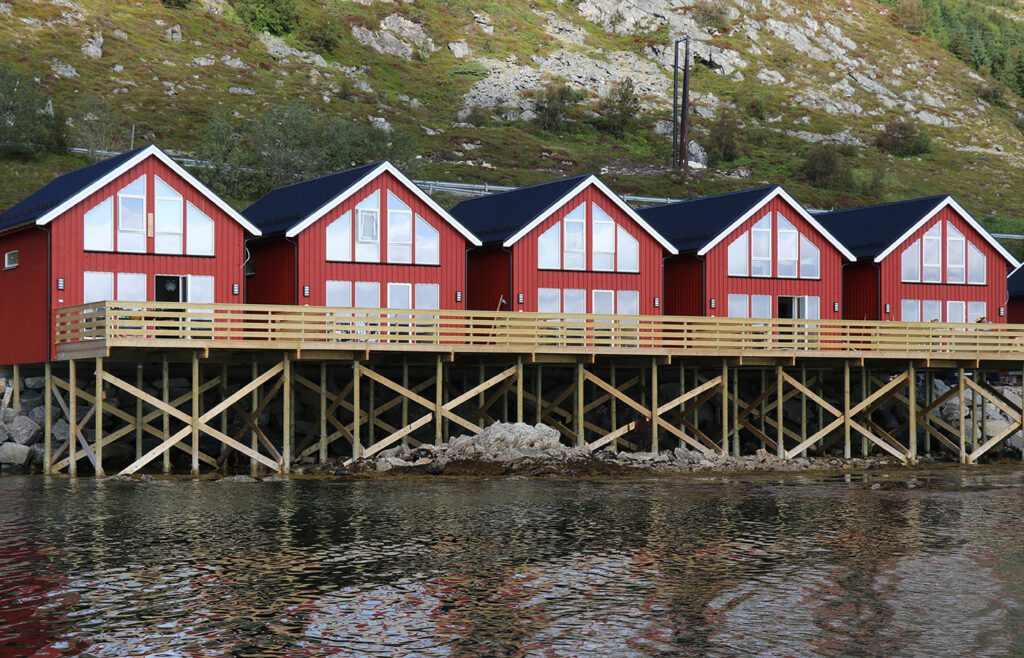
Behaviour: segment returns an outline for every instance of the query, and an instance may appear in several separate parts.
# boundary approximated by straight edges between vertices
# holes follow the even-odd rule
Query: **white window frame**
[[[325,283],[325,305],[329,307],[346,308],[351,308],[353,305],[354,288],[352,280],[327,280]],[[347,304],[332,304],[330,300],[332,288],[343,293],[347,286]]]
[[[110,196],[86,211],[83,216],[83,247],[84,251],[113,252],[115,243],[114,235],[115,231],[115,204],[114,197]],[[89,230],[87,218],[95,213],[101,212],[105,207],[106,215],[102,218],[104,225],[103,230]],[[94,240],[101,237],[106,237],[102,245],[90,244],[90,239]]]
[[[772,216],[770,212],[757,221],[751,229],[751,266],[750,268],[751,276],[761,278],[771,278],[773,274],[773,243]],[[755,246],[759,233],[762,238],[767,240],[767,256],[755,256]],[[762,273],[756,272],[755,263],[767,263],[767,273]]]
[[[639,273],[640,269],[640,241],[635,237],[621,225],[616,225],[616,256],[615,260],[616,270],[623,273]],[[630,256],[634,256],[634,266],[629,266],[629,263],[623,263],[624,259]]]
[[[325,233],[325,256],[327,261],[334,262],[351,262],[353,250],[352,229],[352,211],[348,210],[326,226]]]
[[[738,293],[733,294],[728,294],[726,300],[727,305],[726,310],[726,317],[730,318],[747,319],[750,317],[750,310],[749,295]],[[733,315],[733,306],[734,300],[741,308],[743,315]]]
[[[153,231],[154,243],[153,252],[162,255],[180,255],[184,252],[185,208],[184,196],[158,176],[154,176],[154,214]],[[160,205],[162,201],[177,202],[177,231],[160,231]],[[177,238],[177,251],[160,250],[159,240],[161,236],[173,237]],[[158,190],[161,184],[172,191],[176,196],[161,195]]]
[[[416,264],[431,265],[440,265],[441,240],[440,231],[424,218],[417,214],[414,217],[414,259]],[[421,233],[428,233],[436,243],[435,257],[429,259],[421,254],[423,253],[426,236],[421,236]]]
[[[922,257],[921,278],[923,283],[942,283],[943,278],[942,239],[942,227],[941,223],[937,223],[923,235],[921,239],[922,247],[921,253]],[[935,262],[928,262],[928,246],[929,242],[935,243]],[[937,273],[930,276],[928,272],[928,267],[937,268]]]
[[[381,305],[380,300],[381,293],[380,286],[380,282],[376,281],[355,281],[353,284],[353,308],[380,308]],[[364,286],[376,286],[376,294],[377,300],[375,306],[371,307],[361,306],[358,305],[358,290],[361,285]]]
[[[149,293],[148,282],[148,277],[145,273],[117,272],[115,278],[115,297],[117,301],[142,302],[147,301]],[[135,279],[136,281],[141,280],[142,284],[142,290],[141,299],[135,298],[126,298],[124,295],[124,289],[129,282],[129,278]]]
[[[3,269],[5,270],[14,269],[18,267],[20,263],[20,250],[16,249],[5,252]]]
[[[562,248],[563,246],[562,263],[562,270],[586,271],[587,267],[587,231],[586,204],[582,203],[568,213],[562,221],[563,225]],[[581,230],[582,242],[579,249],[570,249],[568,246],[568,240],[569,226],[578,224]],[[582,261],[579,267],[569,267],[569,254],[581,257]],[[582,217],[573,217],[578,210],[582,210]]]
[[[537,257],[538,269],[551,270],[557,270],[561,269],[561,260],[562,256],[561,245],[562,238],[561,231],[562,229],[561,222],[557,222],[538,236],[537,245],[538,252]],[[545,240],[553,243],[546,245]]]
[[[777,278],[792,279],[799,278],[800,260],[800,242],[801,234],[791,222],[780,213],[776,213],[776,242],[778,251],[775,265]],[[783,234],[792,234],[793,253],[784,256],[782,252]],[[792,264],[792,274],[783,274],[783,263]]]
[[[964,323],[968,322],[966,313],[967,311],[966,302],[958,300],[952,300],[946,302],[946,321],[949,323],[955,323],[951,318],[953,314],[949,311],[958,304],[961,308],[961,316],[964,320],[960,321]]]
[[[82,298],[83,304],[96,303],[104,301],[112,301],[115,297],[115,276],[113,272],[93,271],[83,271],[83,277]],[[87,280],[90,275],[102,276],[106,278],[109,283],[108,287],[110,292],[110,299],[87,299]]]
[[[821,276],[821,252],[820,248],[804,235],[800,233],[799,240],[799,275],[800,279],[820,280]],[[813,265],[814,275],[806,273],[805,269],[810,263],[805,263],[805,248],[814,254]]]
[[[941,322],[943,317],[943,305],[941,300],[929,300],[921,300],[921,316],[922,322]],[[937,312],[933,314],[926,313],[926,311],[930,305]],[[928,316],[933,315],[932,318]]]
[[[411,283],[399,282],[387,282],[387,309],[404,310],[412,310],[413,306],[413,287]],[[408,307],[397,307],[393,305],[393,291],[402,288],[406,289],[406,296],[408,300]]]
[[[187,275],[187,288],[186,292],[189,303],[203,303],[212,304],[216,302],[216,282],[214,276],[204,275]],[[209,290],[211,299],[208,301],[197,301],[193,298],[196,291],[196,286],[195,284],[197,280],[209,280],[210,284]]]
[[[191,202],[187,202],[186,207],[185,228],[186,226],[185,245],[185,251],[188,256],[214,256],[216,252],[216,224],[214,220],[197,206]],[[193,234],[197,232],[194,227],[190,228],[192,221],[193,213],[197,213],[195,218],[196,224],[207,222],[209,223],[209,240],[210,242],[208,250],[200,249],[200,245],[196,245],[193,241]]]
[[[983,301],[976,301],[967,301],[965,319],[966,317],[967,322],[978,322],[978,318],[983,318],[987,321],[988,317],[987,312],[987,302]],[[981,314],[977,313],[977,307],[981,305]],[[974,312],[970,311],[972,306],[975,307]]]
[[[922,302],[918,299],[901,299],[900,308],[900,322],[922,322]]]
[[[758,294],[749,295],[747,317],[761,319],[772,318],[775,314],[773,310],[773,305],[774,301],[772,295]],[[755,302],[763,303],[767,303],[768,312],[764,315],[759,315],[755,313]]]
[[[564,288],[561,292],[561,298],[562,312],[568,314],[587,314],[587,301],[586,289],[580,288]],[[582,310],[566,310],[566,303],[567,293],[571,293],[574,298],[574,301],[582,301]]]
[[[639,290],[617,290],[615,296],[615,306],[617,314],[626,315],[641,315]],[[629,301],[635,300],[636,313],[627,313],[623,310],[624,302],[626,297],[633,298]]]
[[[127,253],[146,253],[148,243],[147,232],[146,187],[147,183],[146,176],[142,175],[131,181],[123,188],[117,192],[117,205],[116,209],[117,217],[117,251]],[[140,229],[128,229],[123,227],[122,199],[137,199],[142,201],[142,224]],[[121,234],[136,235],[142,235],[142,250],[126,249],[122,246]],[[122,191],[140,180],[142,181],[143,191],[141,195],[125,193]]]
[[[596,203],[591,202],[592,223],[592,237],[591,254],[592,270],[597,271],[615,271],[617,266],[616,249],[617,225],[613,218]],[[607,228],[610,241],[610,245],[600,245],[597,237],[599,224]],[[598,261],[599,256],[607,260],[607,265],[599,266]]]
[[[562,300],[561,289],[557,288],[537,288],[537,305],[538,313],[561,313],[562,305]],[[541,307],[542,292],[546,292],[554,294],[557,300],[557,310],[542,310]]]
[[[439,284],[433,283],[417,283],[414,287],[413,308],[419,310],[439,310],[441,301],[440,296],[440,288]],[[421,301],[422,293],[428,289],[432,289],[434,297],[437,301],[437,305],[428,307],[422,306]]]
[[[966,282],[970,285],[986,285],[987,281],[987,255],[970,241],[967,244]],[[972,268],[972,257],[976,254],[979,259]],[[980,279],[976,280],[973,275],[980,271]]]
[[[905,283],[920,283],[922,272],[922,241],[919,239],[906,247],[901,254],[901,281]],[[912,264],[914,268],[913,278],[908,278],[906,268],[907,264]]]
[[[950,284],[965,284],[967,280],[967,240],[963,233],[947,220],[946,225],[946,282]],[[959,270],[959,280],[955,279],[953,272]],[[954,258],[958,254],[961,262],[955,263]]]
[[[616,291],[604,289],[594,289],[591,293],[591,312],[596,315],[615,315],[617,310],[616,301]],[[611,313],[606,313],[600,312],[596,309],[598,308],[597,299],[599,295],[602,296],[606,296],[610,300],[611,308]]]
[[[387,225],[388,229],[387,246],[387,262],[398,264],[412,264],[414,260],[415,224],[415,215],[410,207],[389,189],[387,193]],[[408,223],[408,241],[399,241],[393,237],[395,233],[392,229],[394,216],[405,219]],[[407,250],[408,259],[395,258],[394,249]]]
[[[381,262],[381,213],[380,208],[381,198],[379,190],[370,194],[356,205],[354,219],[354,254],[356,262]],[[363,239],[361,231],[365,219],[374,221],[376,237],[371,239]],[[360,254],[361,248],[374,251],[376,256],[372,257],[368,254]],[[371,199],[376,201],[375,207],[369,207]]]
[[[727,248],[727,260],[728,276],[739,277],[748,277],[750,272],[750,235],[749,231],[744,231],[729,244]]]

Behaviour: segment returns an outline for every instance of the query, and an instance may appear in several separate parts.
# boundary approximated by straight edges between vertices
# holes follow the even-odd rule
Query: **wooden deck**
[[[834,320],[759,320],[694,317],[577,315],[467,311],[407,311],[259,305],[220,305],[144,302],[104,302],[61,309],[54,314],[54,339],[59,360],[110,356],[119,348],[137,349],[238,350],[285,350],[302,359],[302,352],[385,352],[538,354],[742,358],[754,357],[855,360],[916,360],[927,366],[932,362],[1020,362],[1024,357],[1024,325],[911,323]]]

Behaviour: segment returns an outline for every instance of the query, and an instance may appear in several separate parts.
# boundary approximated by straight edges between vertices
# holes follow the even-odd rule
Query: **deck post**
[[[95,462],[95,477],[100,478],[105,476],[103,465],[103,415],[105,406],[103,392],[103,372],[104,366],[102,357],[95,358],[95,408],[94,416],[95,428],[94,448]]]
[[[659,451],[658,417],[659,393],[658,389],[659,383],[659,374],[657,358],[652,357],[651,362],[651,398],[650,402],[651,416],[651,453],[656,455]]]
[[[686,391],[685,366],[680,360],[679,371],[679,395],[684,395]],[[680,415],[680,421],[677,428],[684,431],[685,427],[683,413],[685,409],[685,402],[681,402],[678,408]]]
[[[852,455],[851,448],[851,422],[850,414],[851,404],[850,400],[851,396],[851,389],[850,364],[848,359],[844,359],[843,366],[843,430],[844,436],[843,453],[844,459],[850,459]]]
[[[326,401],[327,385],[327,368],[326,361],[322,361],[320,367],[320,384],[319,407],[319,428],[320,432],[319,451],[319,462],[324,465],[327,460],[327,405]]]
[[[861,400],[868,398],[869,377],[869,373],[866,365],[861,367]],[[867,437],[861,434],[861,453],[863,458],[869,457],[870,443]]]
[[[524,423],[524,383],[523,379],[524,373],[524,369],[522,357],[518,355],[516,365],[516,417],[517,423]]]
[[[741,452],[740,439],[739,406],[740,395],[739,378],[739,368],[733,368],[733,392],[732,415],[734,420],[732,429],[733,439],[733,456],[738,458]]]
[[[361,363],[357,360],[353,360],[353,385],[352,389],[353,419],[353,460],[357,460],[361,458],[362,451],[361,436],[361,428],[362,414],[360,389],[361,369]]]
[[[614,429],[618,427],[617,410],[617,400],[614,396],[610,396],[610,414],[611,428]],[[614,359],[610,365],[610,382],[611,386],[617,388],[617,378],[616,365]],[[612,451],[618,453],[619,442],[617,437],[612,444]]]
[[[291,464],[292,434],[293,430],[292,365],[288,352],[282,354],[283,372],[282,370],[283,420],[282,457],[281,472],[286,475],[290,472]]]
[[[372,447],[376,442],[376,433],[375,429],[376,421],[375,409],[376,405],[375,395],[376,387],[376,382],[371,379],[368,383],[368,431],[369,447]]]
[[[800,431],[801,441],[808,437],[807,428],[807,397],[805,393],[801,392],[800,398],[801,400],[801,410]],[[806,387],[807,383],[806,376],[806,365],[801,364],[800,377],[801,385]],[[806,448],[801,454],[802,457],[806,457],[807,453]]]
[[[477,419],[483,422],[483,408],[486,401],[485,390],[481,389],[481,391],[476,398],[478,398],[477,405],[481,415]],[[479,384],[483,384],[486,380],[486,370],[482,358],[479,364]]]
[[[766,426],[766,397],[761,400],[759,411],[759,420],[760,430],[762,434],[765,434]],[[760,368],[760,380],[761,378],[760,392],[764,392],[767,388],[767,368]],[[766,449],[766,444],[763,438],[761,440],[761,449]]]
[[[68,436],[69,456],[69,476],[73,477],[77,477],[77,462],[78,458],[77,445],[78,424],[77,415],[77,371],[76,362],[73,358],[68,361],[69,372],[68,376],[69,386],[69,400],[68,404],[69,428]]]
[[[934,390],[934,374],[930,370],[926,374],[925,384],[926,388],[925,393],[925,402],[926,408],[930,408],[933,400]],[[931,457],[931,433],[926,426],[925,437],[925,454]]]
[[[977,450],[978,445],[978,434],[979,403],[982,399],[975,388],[972,392],[971,419],[971,451]],[[979,383],[978,368],[974,367],[972,374],[972,379],[976,385]]]
[[[785,458],[784,435],[784,397],[783,390],[784,386],[783,369],[781,365],[776,365],[776,432],[777,454],[779,458]]]
[[[137,461],[142,458],[143,416],[143,403],[141,399],[136,396],[135,423],[136,421],[135,434],[135,460]],[[138,363],[136,369],[136,387],[142,390],[144,386],[144,364]]]
[[[21,405],[21,387],[20,364],[13,364],[12,368],[13,380],[13,407],[14,411],[20,414],[22,410]]]
[[[435,436],[435,445],[440,446],[443,441],[443,415],[442,411],[443,403],[443,379],[444,369],[441,355],[437,355],[435,361],[435,403],[434,414]]]
[[[542,395],[543,377],[543,366],[538,364],[535,371],[535,400],[536,404],[535,419],[535,424],[541,424],[543,420],[543,399]]]
[[[169,366],[166,351],[162,356],[162,401],[165,405],[169,405],[170,400],[169,383]],[[162,440],[167,441],[170,437],[170,416],[165,410],[162,414]],[[163,451],[162,460],[163,473],[168,475],[171,471],[171,463],[170,450]]]
[[[584,364],[581,362],[576,364],[576,381],[575,400],[574,423],[574,430],[578,447],[583,447],[585,444],[585,429],[583,417],[584,413]]]
[[[965,375],[964,368],[960,367],[958,370],[958,378],[959,424],[958,429],[959,437],[960,459],[961,464],[965,464],[967,459],[965,430],[966,432],[965,407],[965,388],[964,379]]]
[[[253,389],[250,397],[251,413],[253,423],[250,435],[250,445],[251,449],[254,453],[258,451],[258,434],[257,430],[259,422],[258,414],[259,406],[259,386]],[[250,458],[250,472],[254,477],[258,472],[259,463],[254,458]],[[252,380],[255,380],[258,376],[258,367],[255,356],[253,357],[251,366]]]
[[[729,368],[727,360],[723,358],[721,368],[721,449],[722,455],[727,456],[729,453]]]
[[[191,443],[192,447],[191,464],[191,473],[193,478],[199,478],[199,424],[198,419],[200,415],[199,398],[200,400],[200,376],[198,352],[192,351],[191,359],[192,395],[191,404],[192,411],[191,418]]]
[[[227,363],[223,363],[221,369],[221,389],[227,393],[229,380],[228,373],[228,367]],[[220,429],[222,433],[226,435],[228,432],[228,410],[225,410],[220,416],[221,425]],[[227,463],[225,459],[225,465]]]
[[[404,394],[401,398],[401,419],[402,427],[406,427],[409,425],[408,414],[408,398]],[[409,389],[409,379],[408,358],[403,356],[402,371],[402,386]],[[408,447],[409,443],[408,436],[403,436],[402,441],[402,445]]]
[[[916,461],[917,455],[917,402],[916,373],[913,361],[908,362],[908,392],[909,414],[908,434],[909,436],[909,458],[911,462]]]
[[[51,362],[47,360],[44,366],[44,411],[45,415],[44,422],[44,474],[51,475],[52,449],[52,367]]]
[[[1024,461],[1024,363],[1022,363],[1021,380],[1021,393],[1022,405],[1021,416],[1020,420],[1022,429],[1021,432],[1022,439],[1021,444],[1022,461]]]

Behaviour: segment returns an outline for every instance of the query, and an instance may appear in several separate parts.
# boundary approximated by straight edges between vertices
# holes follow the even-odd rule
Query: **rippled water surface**
[[[809,479],[589,481],[300,481],[254,484],[166,481],[139,484],[14,477],[0,478],[0,655],[195,656],[1024,656],[1024,470],[919,472],[916,488],[871,488],[871,482]],[[904,481],[904,472],[874,482]]]

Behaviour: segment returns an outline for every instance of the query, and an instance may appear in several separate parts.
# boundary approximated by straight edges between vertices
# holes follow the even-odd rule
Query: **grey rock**
[[[235,95],[246,95],[251,96],[255,95],[255,91],[249,87],[229,87],[229,93]]]
[[[13,441],[21,445],[30,445],[40,440],[42,435],[40,425],[27,416],[17,416],[12,422],[7,424],[7,428]]]
[[[180,43],[182,40],[182,31],[179,24],[175,24],[164,31],[165,38],[173,43]]]
[[[45,386],[45,377],[26,377],[23,381],[24,387],[28,389],[35,390],[42,390]]]
[[[52,436],[54,440],[63,442],[67,440],[70,430],[70,426],[68,422],[62,418],[60,418],[53,423],[52,430]]]
[[[388,457],[384,459],[393,467],[396,468],[401,468],[411,466],[410,462],[400,458],[396,457]]]
[[[437,50],[433,41],[422,26],[399,14],[390,14],[382,20],[378,30],[374,31],[362,26],[353,26],[352,33],[356,40],[378,52],[411,60],[418,54],[425,55]]]
[[[447,45],[454,57],[461,59],[470,55],[471,51],[468,45],[465,41],[458,41],[456,42],[451,42]]]
[[[9,432],[5,424],[0,423],[0,444],[12,440]]]
[[[379,472],[385,472],[391,470],[393,466],[388,459],[384,458],[380,458],[375,461],[376,470]]]
[[[221,478],[216,482],[223,483],[255,483],[259,481],[257,479],[248,475],[243,475],[234,475]]]
[[[202,56],[200,57],[195,57],[192,61],[194,65],[205,67],[214,65],[216,62],[215,58]]]
[[[221,56],[220,61],[222,63],[230,68],[241,70],[250,68],[245,62],[238,58],[226,54]]]
[[[29,446],[11,442],[7,442],[0,445],[0,464],[4,464],[22,467],[28,464],[32,456],[32,451]]]
[[[473,13],[475,23],[480,30],[487,34],[493,34],[494,28],[489,15],[483,12],[474,12]]]
[[[51,64],[51,70],[57,77],[64,78],[76,78],[80,76],[74,66],[64,63],[59,60],[54,60]]]
[[[103,56],[102,46],[105,41],[101,32],[97,32],[89,37],[86,42],[81,48],[82,54],[89,58],[97,59]]]

